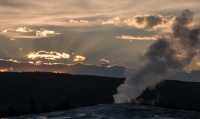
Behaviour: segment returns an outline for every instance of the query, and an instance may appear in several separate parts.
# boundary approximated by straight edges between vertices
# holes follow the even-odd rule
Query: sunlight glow
[[[32,52],[28,54],[28,58],[30,59],[34,59],[41,58],[51,60],[62,59],[66,59],[70,58],[70,55],[65,53],[62,53],[62,54],[55,51],[49,51],[51,52],[43,51],[39,51],[37,52]]]
[[[102,59],[99,61],[109,63],[111,61],[104,59]]]
[[[122,39],[135,40],[157,40],[158,36],[148,37],[139,37],[129,36],[124,35],[120,36],[116,36],[116,38]]]
[[[200,62],[197,62],[197,65],[200,66]]]
[[[102,25],[108,24],[112,24],[117,25],[120,23],[120,18],[118,17],[113,17],[115,18],[109,19],[110,20],[103,22],[105,21],[102,21]]]
[[[3,33],[7,33],[7,29],[5,29],[1,32]]]
[[[57,71],[53,71],[53,73],[64,74],[66,72]]]
[[[21,62],[13,59],[6,60],[4,59],[0,59],[0,61],[5,61],[12,62],[19,63]]]
[[[6,68],[2,68],[1,67],[0,72],[6,72],[14,70],[12,69],[14,68],[8,68],[10,69]]]
[[[41,29],[42,30],[37,30],[36,32],[36,36],[42,36],[53,35],[58,34],[60,33],[55,33],[57,32],[51,30]]]
[[[87,59],[83,56],[77,55],[75,56],[73,61],[77,62],[86,60]]]
[[[78,20],[80,21],[76,20],[70,19],[70,23],[88,23],[88,21],[86,20]]]
[[[34,30],[29,29],[31,28],[23,27],[18,27],[20,28],[16,29],[16,32],[33,32]]]
[[[52,30],[48,30],[44,28],[36,29],[25,27],[20,27],[16,29],[14,28],[9,28],[5,29],[0,32],[2,35],[9,36],[10,38],[10,40],[16,40],[13,38],[35,38],[46,37],[55,35],[59,34],[61,34],[57,32]]]
[[[10,69],[0,69],[0,72],[6,72]]]

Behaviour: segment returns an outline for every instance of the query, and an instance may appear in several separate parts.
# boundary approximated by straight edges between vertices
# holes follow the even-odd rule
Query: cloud
[[[200,62],[197,62],[197,65],[200,66]]]
[[[11,38],[10,39],[10,40],[15,41],[17,39]]]
[[[65,53],[59,53],[55,51],[49,51],[51,52],[43,51],[40,51],[36,52],[32,52],[27,55],[29,59],[39,59],[37,58],[44,59],[52,60],[63,59],[69,59],[70,57],[70,55]]]
[[[80,62],[85,60],[87,59],[83,56],[77,55],[75,56],[73,61],[76,62]]]
[[[108,24],[112,24],[117,25],[120,23],[120,18],[118,17],[113,17],[115,18],[109,19],[110,20],[103,22],[105,21],[102,21],[102,25]]]
[[[13,59],[4,60],[6,59],[0,59],[0,61],[4,61],[11,62],[19,63],[21,62]]]
[[[167,22],[167,21],[164,17],[160,15],[158,16],[147,15],[145,16],[136,16],[128,19],[123,22],[127,23],[127,25],[131,26],[135,26],[136,28],[140,28],[148,30],[155,30],[159,27],[166,24]]]
[[[51,30],[47,30],[43,28],[41,29],[36,31],[36,36],[41,36],[54,35],[59,34],[61,33],[56,33],[56,32]]]
[[[99,19],[96,19],[96,21],[102,21],[101,18],[97,18]]]
[[[70,19],[70,23],[88,23],[90,21],[84,20],[78,20],[80,21],[76,20]]]
[[[193,70],[193,69],[189,71],[184,71],[176,73],[172,75],[165,77],[165,79],[172,80],[188,81],[191,82],[200,82],[200,78],[199,80],[200,74],[200,70]]]
[[[30,64],[39,65],[66,65],[63,63],[49,63],[41,61],[36,61],[35,63],[32,61],[27,62]]]
[[[3,29],[5,30],[2,30],[2,33],[7,33],[7,29]]]
[[[112,18],[116,16],[123,18],[127,18],[131,16],[142,14],[164,14],[166,15],[177,14],[180,9],[188,8],[189,9],[194,9],[198,15],[200,9],[198,5],[198,0],[187,1],[189,0],[183,0],[180,4],[180,1],[164,0],[160,1],[156,1],[157,4],[164,4],[164,6],[160,6],[155,4],[151,4],[153,1],[140,1],[135,4],[136,0],[116,1],[109,1],[105,0],[97,1],[96,0],[88,2],[89,1],[83,1],[79,0],[75,1],[60,0],[59,2],[52,0],[36,0],[32,1],[22,0],[15,1],[11,0],[0,0],[0,13],[1,15],[0,26],[5,26],[28,25],[35,25],[39,26],[46,25],[52,25],[67,26],[68,23],[57,19],[86,19],[84,18],[93,19],[101,18],[103,19]],[[43,9],[47,7],[49,9]],[[155,9],[148,9],[153,8]],[[134,8],[133,6],[134,3]]]
[[[13,71],[13,68],[0,68],[0,72],[9,72]]]
[[[29,29],[31,28],[23,27],[18,27],[20,28],[16,29],[16,32],[33,32],[34,30]]]
[[[102,59],[99,61],[109,63],[111,61],[104,59]]]
[[[34,64],[34,62],[30,61],[27,63]]]
[[[27,7],[31,7],[31,3],[34,4],[32,2],[28,1],[18,0],[20,1],[6,0],[1,0],[0,2],[0,6],[3,7],[17,8],[21,8],[29,6]]]
[[[36,31],[30,28],[24,27],[20,27],[15,29],[14,28],[10,28],[6,29],[3,30],[2,33],[13,32],[20,32],[24,33],[28,32],[32,32]]]
[[[33,29],[26,27],[21,27],[17,28],[12,28],[4,29],[0,34],[6,36],[10,37],[11,39],[18,38],[36,38],[47,37],[55,35],[59,34],[61,34],[57,32],[52,30],[48,30],[44,28],[40,28],[39,30],[37,29]]]
[[[7,34],[9,32],[16,32],[17,29],[10,28],[6,28],[4,29],[3,29],[1,33],[6,33]]]
[[[149,37],[139,37],[129,36],[123,35],[121,36],[117,36],[115,37],[121,39],[134,40],[157,40],[158,37],[157,36]]]
[[[7,69],[0,69],[0,72],[7,72],[9,70]]]
[[[40,65],[44,63],[42,61],[38,61],[34,64],[36,65]]]
[[[103,66],[99,66],[87,64],[80,63],[70,64],[52,63],[45,63],[40,61],[36,61],[36,63],[31,62],[27,63],[18,63],[4,60],[0,60],[0,69],[5,69],[8,71],[7,69],[13,70],[11,71],[15,72],[32,71],[39,71],[54,72],[58,72],[74,74],[92,75],[104,76],[115,77],[124,77],[124,72],[126,68],[125,66],[117,65]],[[11,67],[12,65],[12,68]]]

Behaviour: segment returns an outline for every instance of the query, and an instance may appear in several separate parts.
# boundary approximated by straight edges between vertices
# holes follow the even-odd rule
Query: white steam
[[[156,85],[163,77],[174,71],[179,71],[183,70],[183,68],[189,64],[196,55],[200,45],[200,27],[194,27],[196,26],[191,27],[190,24],[193,23],[193,12],[187,9],[182,12],[178,17],[177,16],[173,25],[173,32],[170,37],[166,37],[160,38],[157,40],[149,47],[144,55],[140,57],[144,64],[138,71],[131,71],[133,70],[127,71],[130,73],[125,74],[126,78],[123,84],[120,85],[117,89],[117,94],[113,95],[116,104],[117,103],[127,103],[135,100],[147,87],[151,87]],[[181,52],[179,51],[184,52],[184,57],[179,57],[180,53]]]

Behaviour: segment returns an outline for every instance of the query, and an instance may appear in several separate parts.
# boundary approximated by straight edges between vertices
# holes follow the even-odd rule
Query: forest
[[[123,82],[124,78],[117,78],[83,75],[74,75],[62,73],[38,72],[5,72],[0,74],[0,117],[16,116],[20,115],[29,114],[40,113],[44,112],[53,111],[63,110],[80,107],[101,104],[106,104],[115,102],[112,96],[116,93],[116,88]]]
[[[66,110],[80,107],[89,106],[100,104],[109,104],[114,103],[113,95],[116,94],[116,88],[126,79],[122,77],[106,77],[87,75],[76,75],[61,73],[39,72],[5,72],[0,74],[0,117],[9,117],[30,114],[42,113],[47,112],[53,111]],[[138,97],[136,102],[139,104],[148,105],[158,106],[167,108],[182,109],[200,111],[200,82],[187,82],[171,80],[164,80],[152,88],[148,88]]]

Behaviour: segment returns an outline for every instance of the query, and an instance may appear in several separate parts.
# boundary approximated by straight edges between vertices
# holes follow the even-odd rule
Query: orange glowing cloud
[[[37,65],[66,65],[63,63],[48,63],[41,61],[36,61],[35,63],[31,61],[27,62],[30,64]]]
[[[139,37],[129,36],[123,35],[121,36],[116,36],[116,38],[123,39],[124,39],[127,40],[125,39],[130,40],[157,40],[158,36],[148,37]]]
[[[0,59],[0,61],[6,61],[11,62],[20,63],[22,62],[12,59],[7,60],[3,59]]]
[[[112,24],[117,25],[120,23],[120,18],[118,17],[113,17],[115,18],[109,19],[110,20],[103,22],[105,21],[102,21],[102,25],[108,24]]]
[[[61,34],[54,31],[50,30],[47,30],[43,28],[41,29],[36,31],[36,36],[43,36],[52,35]]]
[[[197,65],[200,66],[200,62],[197,62]]]
[[[87,59],[83,56],[77,55],[75,56],[73,61],[78,62],[86,60]]]
[[[2,33],[7,33],[7,29],[3,29],[5,30],[2,30]]]
[[[14,68],[8,68],[10,69],[5,68],[1,68],[0,71],[1,72],[6,72],[14,70],[12,69]]]
[[[33,29],[26,27],[20,27],[16,29],[11,28],[5,29],[0,32],[0,34],[10,37],[11,40],[12,38],[12,40],[16,38],[36,38],[47,37],[59,34],[61,34],[57,32],[52,30],[48,30],[44,28],[37,29]]]
[[[88,21],[86,20],[78,20],[80,21],[76,20],[70,19],[70,23],[88,23]]]
[[[27,63],[34,64],[34,62],[30,61]]]
[[[104,59],[102,59],[99,61],[109,63],[111,61]]]
[[[16,32],[32,32],[35,31],[31,29],[26,27],[18,27],[20,28],[16,29]]]
[[[64,74],[66,72],[58,71],[53,71],[53,73]]]
[[[0,72],[6,72],[10,69],[0,69]]]
[[[70,58],[70,55],[65,53],[60,53],[53,51],[49,52],[45,51],[40,51],[36,52],[32,52],[27,55],[29,59],[37,59],[38,58],[51,60],[62,59],[66,59]]]

